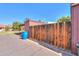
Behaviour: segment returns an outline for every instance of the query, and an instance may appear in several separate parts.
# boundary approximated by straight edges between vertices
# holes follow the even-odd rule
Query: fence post
[[[57,23],[57,47],[59,47],[60,43],[59,34],[60,36],[59,31],[59,23]]]

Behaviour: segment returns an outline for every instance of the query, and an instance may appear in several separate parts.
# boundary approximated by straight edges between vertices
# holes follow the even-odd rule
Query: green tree
[[[10,27],[9,29],[9,26],[6,26],[5,29],[5,31],[9,31]]]
[[[65,16],[61,17],[61,18],[56,21],[58,22],[62,22],[60,23],[66,22],[70,22],[71,20],[69,16]]]
[[[21,30],[21,25],[20,27],[21,23],[19,22],[13,22],[13,27],[12,25],[13,30]]]

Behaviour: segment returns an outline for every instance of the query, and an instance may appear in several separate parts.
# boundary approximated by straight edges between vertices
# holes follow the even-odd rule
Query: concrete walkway
[[[10,35],[0,35],[0,56],[57,56],[60,54],[56,52],[47,48],[42,46],[35,42],[30,40],[24,41],[17,35],[12,34]]]

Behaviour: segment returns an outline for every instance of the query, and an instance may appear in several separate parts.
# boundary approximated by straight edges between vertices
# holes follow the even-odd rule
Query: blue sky
[[[47,22],[54,22],[59,18],[63,16],[70,16],[70,4],[64,3],[53,3],[49,4],[51,3],[47,4],[42,3],[44,4],[40,3],[41,4],[35,3],[37,4],[31,3],[24,3],[26,4],[22,3],[17,4],[19,3],[14,4],[16,3],[11,4],[13,3],[5,4],[1,4],[0,2],[0,24],[10,24],[15,21],[18,21],[23,23],[26,17],[34,20],[38,20],[36,21],[41,20]]]

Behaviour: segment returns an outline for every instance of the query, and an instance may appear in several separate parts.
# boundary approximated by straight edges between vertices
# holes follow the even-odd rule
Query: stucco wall
[[[71,13],[72,25],[72,52],[76,54],[77,54],[77,49],[76,45],[79,41],[79,3],[78,5],[72,6],[71,9]]]
[[[41,25],[45,23],[42,22],[32,21],[29,21],[29,26]]]
[[[24,29],[25,27],[25,31],[28,31],[29,29],[29,21],[25,22]]]
[[[27,20],[24,25],[25,32],[26,31],[30,32],[29,29],[30,26],[40,25],[45,24],[43,22],[39,22],[30,20]],[[30,35],[29,32],[28,35]]]
[[[25,22],[25,31],[29,31],[29,26],[32,26],[45,24],[46,23],[35,21],[29,20]]]

